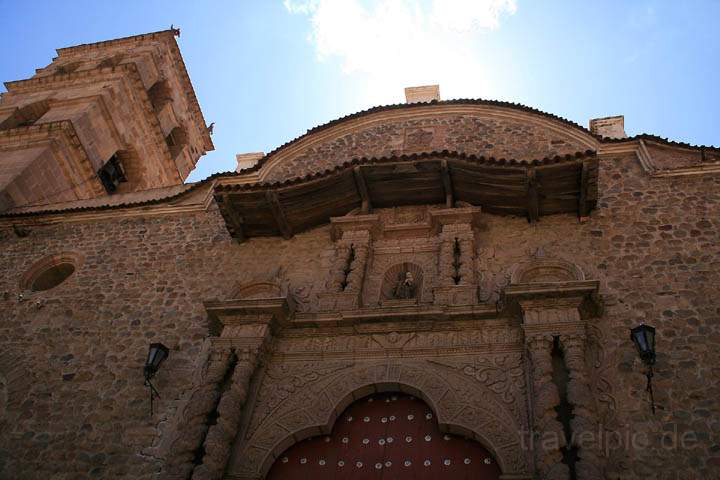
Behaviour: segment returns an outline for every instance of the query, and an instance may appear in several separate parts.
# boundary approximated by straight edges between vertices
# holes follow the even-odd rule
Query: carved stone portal
[[[353,400],[377,391],[402,391],[423,399],[434,410],[443,431],[474,438],[493,453],[504,475],[509,475],[513,478],[529,478],[528,452],[523,450],[521,436],[526,429],[524,421],[513,415],[501,397],[486,386],[448,366],[429,361],[397,359],[357,364],[353,361],[325,361],[310,365],[305,362],[283,365],[290,383],[277,379],[262,387],[257,402],[258,408],[253,414],[251,420],[236,442],[226,477],[234,479],[262,479],[278,456],[291,445],[303,439],[324,433],[329,433],[337,417]]]

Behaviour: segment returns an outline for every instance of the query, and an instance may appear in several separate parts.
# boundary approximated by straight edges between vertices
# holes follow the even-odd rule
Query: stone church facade
[[[406,104],[372,108],[323,125],[269,153],[238,155],[239,169],[192,184],[183,183],[201,155],[214,148],[174,37],[180,32],[171,30],[58,50],[58,57],[30,79],[8,82],[0,104],[0,479],[140,478],[185,479],[341,478],[666,479],[719,478],[720,466],[720,149],[675,142],[649,135],[625,136],[621,117],[593,120],[590,130],[556,116],[517,104],[480,100],[441,101],[435,88],[408,89]],[[652,400],[646,388],[646,367],[629,337],[630,329],[644,323],[657,328]],[[165,344],[170,354],[151,381],[160,396],[150,403],[142,372],[150,343]],[[430,435],[403,433],[421,419]],[[384,401],[398,413],[376,415]],[[484,473],[468,476],[480,459]],[[362,433],[378,426],[391,434]]]

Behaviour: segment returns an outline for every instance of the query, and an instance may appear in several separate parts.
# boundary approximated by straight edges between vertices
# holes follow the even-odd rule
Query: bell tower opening
[[[56,58],[46,67],[38,69],[32,78],[6,82],[7,91],[0,99],[0,212],[17,208],[42,206],[179,185],[183,183],[202,155],[214,148],[174,36],[178,30],[171,30],[58,49]],[[134,152],[131,165],[126,165],[120,152]]]

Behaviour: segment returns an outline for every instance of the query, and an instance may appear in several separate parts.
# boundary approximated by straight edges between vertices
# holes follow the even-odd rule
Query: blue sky
[[[695,144],[720,145],[720,36],[717,31],[720,1],[605,1],[601,2],[508,0],[256,0],[218,2],[164,1],[0,1],[0,81],[26,78],[51,61],[55,48],[165,29],[174,24],[183,30],[179,42],[207,122],[216,122],[214,141],[217,149],[202,158],[189,180],[199,180],[215,172],[234,170],[236,152],[268,151],[319,124],[375,105],[403,102],[403,86],[440,83],[442,98],[486,98],[518,102],[556,114],[586,126],[590,118],[624,114],[627,134],[650,133]]]

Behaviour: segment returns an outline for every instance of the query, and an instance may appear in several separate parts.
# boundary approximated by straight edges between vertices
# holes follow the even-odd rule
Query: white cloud
[[[503,15],[512,15],[516,10],[516,0],[377,0],[369,4],[360,0],[285,0],[284,4],[289,13],[307,15],[311,23],[310,39],[321,61],[336,58],[346,75],[364,75],[363,81],[367,86],[364,99],[369,105],[402,101],[403,87],[439,83],[443,98],[489,96],[493,93],[491,74],[484,67],[481,45],[483,34],[498,28]]]

